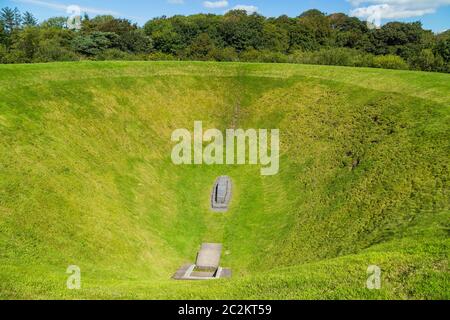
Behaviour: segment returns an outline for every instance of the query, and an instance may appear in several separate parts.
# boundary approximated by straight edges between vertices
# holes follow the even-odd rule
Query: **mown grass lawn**
[[[446,74],[337,67],[263,64],[155,62],[85,62],[0,66],[0,295],[1,299],[131,299],[254,299],[450,299],[448,266],[449,234],[450,76]],[[281,135],[280,174],[262,177],[258,166],[174,166],[171,161],[171,132],[178,128],[192,129],[195,120],[201,120],[205,128],[228,129],[235,121],[240,128],[279,128]],[[224,246],[222,265],[233,269],[233,279],[214,282],[177,282],[169,279],[182,263],[193,262],[201,242],[221,242]],[[209,209],[210,190],[216,177],[225,174],[232,177],[234,186],[231,210],[225,215],[211,213]],[[367,290],[366,285],[368,265],[378,265],[382,271],[381,290]],[[82,275],[82,290],[67,290],[68,265],[79,265]]]

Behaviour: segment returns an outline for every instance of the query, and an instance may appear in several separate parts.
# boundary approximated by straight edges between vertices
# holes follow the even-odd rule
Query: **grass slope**
[[[0,298],[156,298],[206,298],[411,299],[450,299],[448,266],[449,244],[449,135],[450,76],[443,74],[320,66],[158,62],[84,62],[48,64],[0,66]],[[205,128],[229,128],[235,120],[240,128],[279,128],[281,132],[281,159],[279,176],[262,177],[255,166],[175,166],[170,161],[172,131],[177,128],[192,128],[195,120],[202,120]],[[233,269],[233,280],[213,282],[175,282],[169,278],[181,264],[193,261],[200,244],[205,241],[224,243],[222,265]],[[230,212],[224,216],[209,212],[209,192],[215,177],[222,174],[231,175],[235,186]],[[382,289],[373,291],[365,288],[367,267],[373,264],[382,267]],[[73,264],[80,266],[82,273],[82,290],[66,290],[66,267]]]

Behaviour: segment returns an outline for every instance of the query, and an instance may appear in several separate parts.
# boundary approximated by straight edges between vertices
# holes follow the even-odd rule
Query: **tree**
[[[437,36],[437,41],[436,45],[434,49],[434,52],[442,57],[446,63],[450,63],[450,30],[446,30],[448,31],[442,33]]]
[[[177,49],[185,49],[200,33],[199,29],[197,25],[190,17],[186,17],[177,15],[169,19],[174,31],[179,37],[180,43]]]
[[[374,45],[374,53],[378,55],[391,54],[398,55],[405,59],[418,54],[424,47],[424,43],[425,33],[420,22],[409,23],[391,22],[385,25],[380,29],[373,32],[372,41]]]
[[[85,33],[96,31],[105,32],[111,32],[115,33],[119,36],[137,29],[137,24],[132,24],[129,20],[125,19],[117,19],[112,16],[108,15],[103,15],[101,16],[97,16],[92,19],[87,19],[85,24],[83,25],[82,30]]]
[[[37,21],[33,14],[27,11],[23,15],[23,25],[26,26],[30,27],[31,26],[35,26],[37,25]]]
[[[7,63],[7,57],[8,53],[6,47],[2,44],[0,42],[0,64],[5,63]]]
[[[21,32],[14,36],[14,44],[11,49],[22,52],[24,59],[28,62],[32,62],[35,54],[39,47],[40,32],[37,27],[25,27]]]
[[[119,42],[121,50],[126,51],[133,53],[143,54],[150,53],[153,48],[153,42],[151,38],[145,34],[142,29],[136,29],[138,30],[133,30],[123,34],[120,37]]]
[[[211,51],[215,48],[215,46],[212,40],[208,34],[209,33],[200,33],[194,40],[188,48],[188,55],[190,58],[198,60],[198,59],[202,60],[206,58]]]
[[[312,9],[308,10],[299,15],[299,18],[312,18],[312,19],[325,17],[324,13],[319,10],[315,9]]]
[[[21,13],[17,7],[15,7],[13,11],[14,13],[14,23],[16,28],[20,28],[22,24],[22,15]]]
[[[263,45],[264,49],[268,49],[269,50],[279,52],[287,52],[289,48],[289,36],[288,31],[279,26],[274,22],[268,22],[264,24],[263,31]]]
[[[197,14],[188,17],[191,22],[195,25],[195,32],[196,36],[201,33],[208,33],[212,40],[217,44],[223,44],[218,31],[218,27],[222,19],[222,16],[210,14]]]
[[[308,51],[315,50],[319,49],[320,45],[316,40],[314,30],[308,26],[301,23],[298,20],[293,22],[293,23],[289,28],[289,51],[300,50]]]
[[[245,10],[233,10],[225,14],[219,27],[219,32],[226,46],[234,47],[239,52],[251,48],[258,49],[263,48],[263,42],[262,37],[265,18],[255,13],[249,16]]]
[[[0,20],[0,44],[6,44],[7,34],[6,36],[5,27],[3,21]]]
[[[419,54],[415,56],[410,59],[410,63],[413,68],[418,70],[429,71],[435,71],[433,70],[440,71],[444,66],[444,62],[443,58],[439,55],[435,55],[431,49],[423,49]]]
[[[50,18],[41,23],[41,27],[46,28],[53,28],[62,29],[67,28],[67,22],[68,18],[66,17],[53,17],[51,18]]]
[[[176,15],[168,18],[164,16],[152,19],[141,28],[129,20],[117,18],[110,15],[101,15],[91,18],[84,14],[80,31],[68,30],[66,17],[50,18],[38,25],[32,13],[26,12],[22,15],[17,8],[13,9],[7,7],[0,10],[0,36],[1,60],[8,63],[15,62],[55,61],[77,60],[84,57],[95,59],[189,59],[227,61],[296,62],[356,66],[373,66],[393,68],[412,68],[430,71],[450,72],[450,30],[436,36],[430,31],[424,30],[419,22],[413,23],[390,22],[378,30],[369,30],[365,22],[342,13],[327,15],[317,10],[309,10],[294,18],[283,15],[276,18],[266,18],[258,14],[249,14],[243,10],[232,10],[223,15],[207,14],[197,14],[188,16]]]
[[[329,20],[323,13],[318,10],[312,9],[314,10],[309,10],[303,13],[299,16],[299,20],[301,25],[305,26],[308,31],[313,34],[315,42],[319,45],[326,45],[330,44],[330,40],[332,32],[331,25]]]
[[[151,20],[145,24],[144,29],[146,34],[152,38],[155,50],[160,51],[164,53],[171,54],[175,54],[182,48],[186,46],[186,44],[183,44],[181,37],[175,30],[170,20],[165,17],[162,17]]]
[[[48,40],[58,44],[61,47],[68,49],[72,48],[71,47],[72,40],[76,37],[77,33],[73,31],[68,29],[63,29],[57,28],[53,27],[55,28],[40,28],[40,37],[42,41],[44,41]]]
[[[368,42],[368,36],[367,38],[368,29],[367,24],[355,17],[350,17],[342,13],[328,15],[328,19],[333,33],[332,37],[334,41],[334,46],[341,47],[357,48],[362,49],[367,46]]]
[[[363,33],[368,31],[367,24],[355,17],[350,17],[345,14],[341,13],[337,13],[327,16],[330,23],[331,29],[342,32],[361,32]]]
[[[72,45],[73,49],[77,52],[90,56],[94,56],[102,52],[107,49],[117,46],[118,41],[119,37],[114,33],[108,33],[96,31],[88,35],[80,35],[73,40]]]
[[[14,10],[8,7],[6,7],[1,10],[0,15],[0,21],[2,21],[4,28],[4,29],[7,34],[11,34],[14,29],[18,27],[16,23],[17,23],[16,19],[15,12]]]

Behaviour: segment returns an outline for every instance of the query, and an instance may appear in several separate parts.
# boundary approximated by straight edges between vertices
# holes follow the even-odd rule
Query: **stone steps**
[[[231,278],[231,270],[222,268],[219,266],[222,248],[222,244],[216,243],[203,243],[197,257],[196,264],[188,264],[184,265],[171,277],[176,280],[208,280],[222,278]]]

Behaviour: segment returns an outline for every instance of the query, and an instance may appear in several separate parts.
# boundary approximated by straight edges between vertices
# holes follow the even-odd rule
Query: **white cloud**
[[[29,4],[45,7],[52,9],[63,11],[67,13],[67,9],[71,6],[63,4],[55,2],[44,1],[40,0],[15,0],[13,1]],[[118,16],[119,14],[120,13],[114,11],[88,7],[80,7],[81,12],[90,13],[90,14],[107,15],[111,15]]]
[[[424,16],[422,15],[433,13],[436,11],[436,8],[411,9],[405,8],[400,8],[386,4],[382,4],[380,5],[374,5],[366,7],[356,8],[358,9],[351,10],[350,14],[357,17],[362,18],[368,18],[372,16],[377,16],[382,19],[393,19]]]
[[[346,0],[354,6],[359,6],[362,4],[384,4],[393,5],[400,6],[398,5],[413,7],[413,6],[424,7],[438,7],[444,5],[450,5],[450,0]]]
[[[243,10],[247,12],[248,14],[252,14],[256,12],[258,12],[258,7],[251,5],[236,5],[230,10]]]
[[[229,3],[228,1],[224,0],[222,1],[204,1],[203,4],[204,7],[214,9],[219,8],[223,8],[228,7]]]
[[[350,15],[369,20],[379,26],[382,19],[397,19],[424,16],[422,15],[435,13],[438,8],[442,6],[450,5],[450,0],[346,0],[357,8],[350,11]]]

